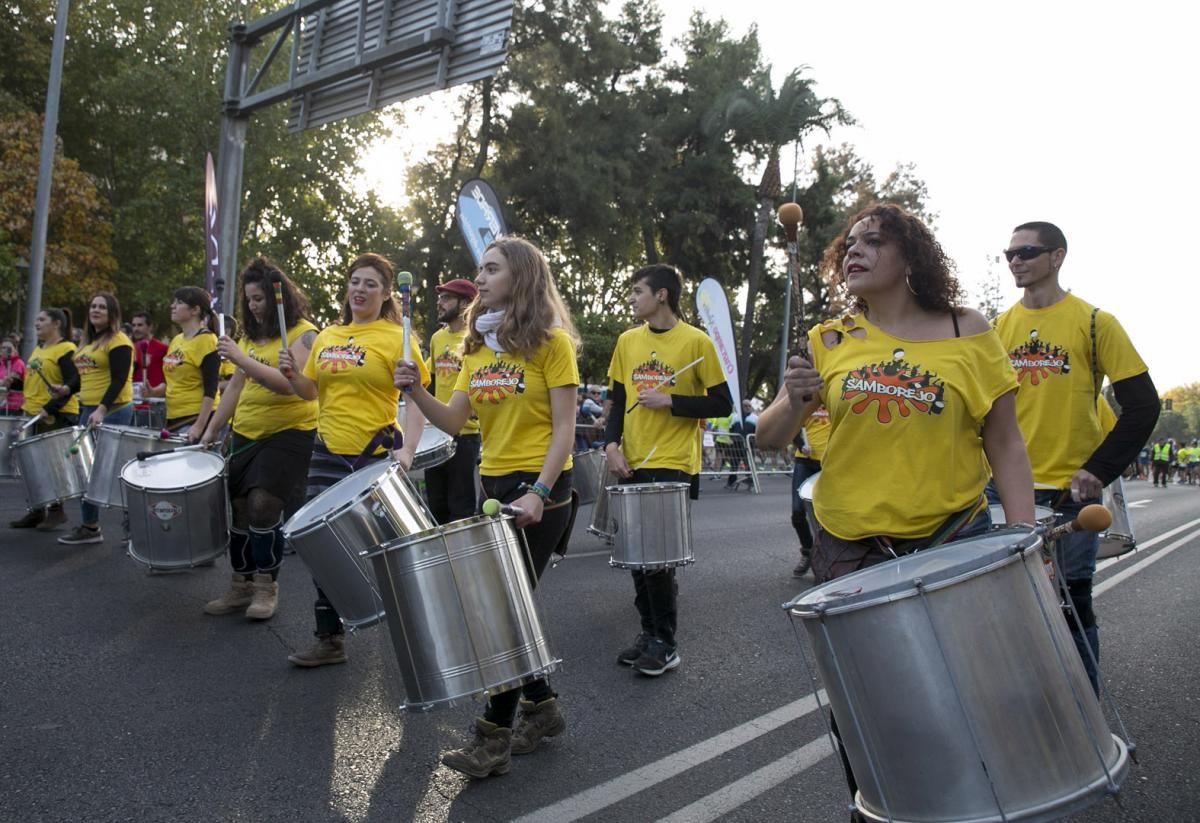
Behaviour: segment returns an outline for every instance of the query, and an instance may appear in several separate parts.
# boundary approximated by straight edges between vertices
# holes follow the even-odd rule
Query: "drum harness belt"
[[[402,433],[394,423],[383,427],[377,431],[367,443],[358,456],[351,460],[346,456],[330,452],[326,447],[326,452],[344,462],[352,472],[362,468],[364,460],[373,455],[377,448],[383,447],[391,451],[394,447],[397,437],[402,438]],[[323,441],[318,438],[318,442],[324,447]]]
[[[936,547],[954,540],[960,531],[974,519],[979,513],[987,508],[988,503],[986,497],[981,494],[977,501],[946,519],[928,538],[903,540],[898,541],[889,536],[873,536],[867,540],[895,558],[928,548]]]

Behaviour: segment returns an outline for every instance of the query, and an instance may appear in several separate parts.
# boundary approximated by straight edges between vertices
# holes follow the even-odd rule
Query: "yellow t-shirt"
[[[206,356],[217,351],[217,336],[207,329],[202,329],[189,339],[181,333],[175,336],[171,341],[163,361],[163,367],[166,384],[166,415],[169,420],[193,416],[199,413],[203,397],[203,383],[200,365]],[[219,401],[219,390],[213,398],[213,409]]]
[[[43,375],[50,384],[57,385],[65,383],[58,361],[62,356],[72,354],[77,350],[75,344],[67,339],[59,342],[47,347],[39,346],[34,349],[28,361],[26,377],[24,381],[24,399],[22,409],[27,415],[34,416],[52,399],[45,382],[30,372],[39,367]],[[80,411],[78,393],[70,397],[60,410],[67,414],[76,414]]]
[[[318,384],[318,432],[326,447],[332,453],[357,457],[380,430],[396,424],[396,413],[400,393],[393,383],[393,371],[403,352],[403,328],[386,318],[367,323],[329,326],[317,335],[303,370],[304,375]],[[423,386],[429,383],[429,373],[420,355],[419,341],[410,333],[410,356],[417,364]],[[373,453],[380,454],[385,450],[381,447]]]
[[[131,353],[129,372],[121,389],[113,400],[112,409],[132,402],[132,374],[133,370],[132,341],[123,332],[117,331],[103,342],[94,342],[86,344],[77,351],[74,358],[75,365],[80,375],[81,384],[79,399],[83,405],[94,406],[99,404],[110,385],[110,372],[109,353],[117,348],[128,347]]]
[[[1092,348],[1090,329],[1093,306],[1070,293],[1061,300],[1045,309],[1027,309],[1019,302],[998,317],[995,326],[1021,385],[1016,401],[1019,424],[1027,446],[1035,483],[1066,489],[1074,473],[1083,466],[1104,439],[1097,412],[1091,355]],[[1097,371],[1101,382],[1106,374],[1113,383],[1148,371],[1117,319],[1102,310],[1096,314]]]
[[[574,345],[564,330],[555,327],[550,338],[528,359],[512,353],[498,353],[484,345],[471,354],[464,354],[455,390],[465,392],[479,420],[483,447],[480,472],[488,476],[500,476],[517,471],[540,472],[551,441],[553,426],[549,389],[579,385],[579,375]],[[572,458],[568,456],[562,470],[572,468]]]
[[[435,397],[444,404],[448,404],[455,390],[459,374],[462,368],[462,344],[467,332],[466,328],[456,333],[445,327],[441,327],[431,336],[427,367],[433,378]],[[471,416],[458,434],[465,435],[479,433],[479,420]]]
[[[218,377],[219,381],[227,381],[232,378],[236,370],[235,365],[230,361],[222,360],[219,366]],[[241,338],[237,343],[241,344]]]
[[[820,406],[808,417],[803,425],[809,447],[809,459],[821,461],[828,443],[830,434],[830,425],[829,412],[824,406]],[[801,449],[795,449],[795,456],[799,458],[805,457]]]
[[[658,447],[645,464],[646,468],[674,469],[691,474],[699,474],[701,462],[701,440],[697,436],[697,422],[695,418],[675,416],[670,408],[654,409],[639,405],[630,412],[640,390],[660,386],[659,391],[666,394],[689,396],[705,396],[708,390],[726,382],[715,347],[709,337],[699,329],[681,321],[667,331],[653,332],[646,323],[625,332],[618,339],[608,370],[610,386],[617,381],[624,385],[626,394],[626,410],[612,409],[611,414],[624,413],[622,452],[631,466],[640,465],[652,448]],[[676,380],[673,375],[700,357],[704,357]]]
[[[850,318],[827,321],[809,331],[810,352],[825,384],[819,397],[830,414],[830,436],[814,492],[814,511],[821,526],[840,539],[857,540],[880,534],[908,539],[929,536],[949,516],[978,500],[990,476],[981,439],[981,427],[995,400],[1017,386],[999,337],[991,330],[975,335],[932,341],[910,341],[891,336],[859,314],[851,322],[866,333],[863,339],[848,333]],[[841,332],[841,340],[829,350],[822,340],[822,330]]]
[[[244,385],[238,400],[232,427],[237,434],[252,440],[258,440],[281,431],[292,429],[311,431],[317,427],[318,405],[317,400],[307,401],[295,394],[287,395],[277,393],[246,374]],[[259,344],[244,336],[238,343],[239,348],[254,360],[272,368],[277,368],[281,342],[278,336]],[[304,319],[300,319],[286,331],[289,341],[294,341],[307,332],[316,330],[316,326]]]

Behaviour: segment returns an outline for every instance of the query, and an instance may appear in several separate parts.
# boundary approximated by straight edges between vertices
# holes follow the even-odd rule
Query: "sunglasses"
[[[1051,248],[1038,245],[1026,245],[1011,249],[1006,249],[1003,253],[1007,261],[1010,262],[1016,257],[1024,261],[1032,260],[1045,253],[1053,251]]]

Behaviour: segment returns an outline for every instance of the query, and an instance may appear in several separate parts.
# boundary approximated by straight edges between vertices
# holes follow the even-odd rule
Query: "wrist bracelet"
[[[523,488],[528,492],[532,493],[538,496],[544,501],[548,499],[552,489],[545,484],[538,481],[531,484],[523,484]]]

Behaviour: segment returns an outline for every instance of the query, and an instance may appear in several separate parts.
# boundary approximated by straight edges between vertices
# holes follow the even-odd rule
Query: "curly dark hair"
[[[259,255],[248,263],[242,273],[242,287],[239,297],[239,311],[242,328],[249,339],[257,341],[280,336],[278,316],[274,300],[274,282],[280,282],[282,291],[285,319],[289,328],[302,318],[311,321],[309,301],[304,292],[269,258]],[[244,287],[253,283],[266,295],[269,308],[261,324],[250,309]]]
[[[861,312],[867,310],[867,302],[862,298],[848,295],[842,272],[842,263],[847,250],[847,238],[852,228],[860,221],[873,218],[878,221],[879,231],[885,240],[894,240],[900,245],[902,257],[912,270],[907,282],[920,308],[935,312],[961,312],[962,289],[954,272],[954,265],[930,230],[921,220],[898,205],[887,203],[875,203],[863,209],[849,219],[841,232],[825,251],[820,267],[826,279],[845,302],[853,301],[854,307]]]

